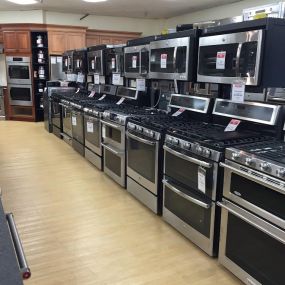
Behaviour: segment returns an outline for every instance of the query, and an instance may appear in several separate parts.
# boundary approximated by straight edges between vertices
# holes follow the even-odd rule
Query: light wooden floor
[[[125,285],[149,284],[162,285],[206,285],[210,284],[229,285],[237,285],[241,284],[234,276],[219,265],[215,259],[211,259],[162,220],[153,214],[102,173],[98,171],[72,150],[69,146],[44,130],[42,123],[6,122],[0,121],[0,184],[3,189],[3,202],[6,212],[14,212],[16,221],[32,273],[32,277],[26,285],[95,284],[102,285],[106,284]]]

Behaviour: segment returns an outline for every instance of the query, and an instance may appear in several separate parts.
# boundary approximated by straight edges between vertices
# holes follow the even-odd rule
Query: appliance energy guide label
[[[93,133],[94,131],[94,124],[91,122],[87,122],[87,132],[89,133]]]
[[[227,51],[219,51],[221,52],[217,52],[216,61],[216,69],[219,70],[224,70],[225,68],[226,52]]]
[[[100,78],[99,74],[94,74],[94,84],[99,85],[100,83]]]
[[[142,91],[144,92],[146,88],[145,87],[146,83],[145,85],[145,79],[137,79],[136,82],[136,87],[137,91]]]
[[[167,68],[167,54],[161,54],[161,60],[160,65],[162,66],[159,66],[163,69]]]
[[[231,98],[233,102],[242,103],[244,102],[245,90],[245,83],[241,80],[238,81],[233,83],[232,86],[232,98]]]
[[[75,126],[77,125],[77,118],[73,116],[72,119],[72,125]]]

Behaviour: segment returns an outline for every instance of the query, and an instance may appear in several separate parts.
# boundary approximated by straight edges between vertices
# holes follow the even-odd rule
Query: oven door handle
[[[107,122],[102,120],[102,122],[101,120],[102,124],[106,125],[118,130],[122,130],[122,126],[120,126]]]
[[[285,244],[285,239],[269,231],[271,230],[267,229],[248,218],[234,209],[232,207],[227,201],[222,201],[224,202],[217,202],[217,205],[224,209],[225,209],[229,212],[234,215],[253,226],[254,227],[260,230],[266,234],[279,241],[284,244]],[[280,230],[280,235],[283,235],[284,237],[284,232],[270,224],[262,220],[263,222],[273,228],[273,226],[275,230],[279,232]],[[257,219],[261,220],[260,218],[256,217]],[[251,214],[249,214],[253,216],[255,215]]]
[[[127,137],[129,137],[141,142],[146,144],[149,145],[153,146],[157,144],[157,142],[153,142],[142,138],[134,135],[128,132],[126,133]]]
[[[164,185],[171,189],[171,190],[177,194],[181,197],[193,203],[206,209],[209,209],[211,206],[211,204],[208,204],[203,202],[184,193],[168,182],[169,181],[164,179],[163,181],[162,181]]]
[[[9,229],[12,239],[14,246],[15,251],[18,261],[20,270],[22,274],[22,279],[27,279],[31,277],[31,272],[26,259],[21,241],[17,230],[13,215],[14,214],[10,213],[6,215],[6,218]]]
[[[279,187],[271,182],[265,180],[267,176],[263,175],[264,179],[263,178],[259,178],[249,173],[245,173],[242,171],[226,164],[221,162],[219,165],[224,168],[229,170],[239,175],[249,179],[266,187],[270,187],[271,189],[280,193],[284,195],[285,193],[285,188],[281,189],[281,187]],[[273,180],[272,178],[269,179]]]
[[[101,145],[114,154],[119,156],[123,156],[124,154],[124,152],[119,152],[115,150],[111,147],[108,145],[104,143],[101,143]]]
[[[178,157],[188,161],[199,165],[200,166],[207,168],[212,168],[213,165],[210,163],[205,162],[195,158],[189,157],[174,150],[165,145],[164,144],[163,148],[170,153]]]

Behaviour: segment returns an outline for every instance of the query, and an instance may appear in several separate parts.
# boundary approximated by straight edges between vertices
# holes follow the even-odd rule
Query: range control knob
[[[177,139],[173,139],[172,142],[174,145],[179,145],[179,140]]]
[[[198,147],[197,145],[196,150],[198,154],[202,154],[203,152],[203,147],[199,146]]]
[[[265,162],[263,164],[262,162],[260,166],[263,171],[265,171],[269,172],[271,169],[271,167],[269,163]]]
[[[136,127],[137,131],[142,132],[143,130],[143,128],[139,126]]]
[[[254,162],[252,158],[247,157],[245,160],[246,165],[250,165],[249,166],[254,164]]]
[[[211,151],[208,149],[204,149],[204,153],[203,153],[205,157],[209,158],[211,155]]]
[[[150,137],[154,137],[154,132],[153,131],[149,131],[148,134]]]
[[[183,146],[183,148],[188,150],[191,149],[191,143],[185,142]]]
[[[232,159],[235,160],[239,159],[240,157],[240,153],[238,152],[234,152],[232,155]]]
[[[285,168],[281,168],[277,170],[277,175],[280,177],[285,177]]]

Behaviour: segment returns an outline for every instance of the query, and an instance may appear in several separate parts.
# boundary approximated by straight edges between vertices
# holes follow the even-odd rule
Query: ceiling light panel
[[[38,0],[7,0],[7,1],[15,4],[24,5],[37,4],[41,2]]]

